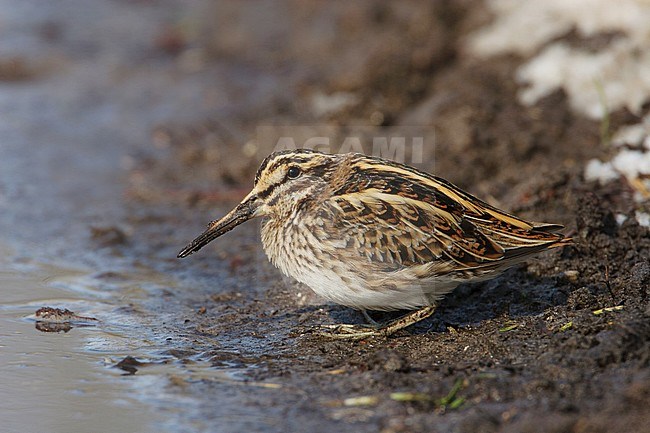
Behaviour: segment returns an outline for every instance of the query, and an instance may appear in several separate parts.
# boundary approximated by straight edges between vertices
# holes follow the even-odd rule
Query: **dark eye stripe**
[[[259,192],[257,195],[259,198],[264,199],[268,197],[273,191],[273,190],[283,182],[281,182],[279,183],[273,184],[264,190]]]
[[[257,185],[263,172],[271,173],[277,170],[282,166],[294,166],[300,170],[300,174],[307,173],[311,176],[318,177],[322,177],[329,171],[333,170],[336,166],[332,166],[332,159],[330,155],[325,158],[314,158],[314,154],[318,154],[318,152],[307,151],[303,151],[301,157],[293,151],[284,151],[280,153],[273,154],[266,158],[258,170],[255,181],[255,185]],[[294,179],[288,176],[288,169],[282,180],[257,193],[260,199],[267,199],[279,185]],[[283,156],[289,154],[292,153],[291,157]]]

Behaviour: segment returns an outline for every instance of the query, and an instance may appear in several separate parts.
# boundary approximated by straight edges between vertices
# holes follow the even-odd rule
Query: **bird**
[[[274,152],[264,159],[255,176],[253,188],[238,205],[224,216],[209,223],[205,230],[178,253],[178,258],[185,258],[239,225],[253,218],[261,217],[261,242],[268,259],[285,274],[304,284],[326,300],[362,311],[369,325],[324,325],[327,335],[334,338],[360,339],[375,336],[389,336],[432,315],[438,302],[460,284],[488,279],[541,251],[572,244],[572,239],[558,232],[564,226],[557,224],[529,222],[497,208],[464,191],[448,181],[405,164],[359,153],[330,154],[308,149],[292,149]],[[408,314],[381,325],[369,318],[367,311],[409,310]]]

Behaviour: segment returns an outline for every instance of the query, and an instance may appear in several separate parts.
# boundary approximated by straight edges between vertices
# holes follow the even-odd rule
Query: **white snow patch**
[[[517,80],[522,83],[529,83],[529,87],[519,92],[520,101],[525,105],[531,105],[559,88],[563,88],[568,94],[572,109],[594,119],[600,119],[611,110],[627,107],[630,111],[638,113],[644,103],[650,96],[650,51],[646,50],[631,57],[631,47],[627,41],[612,42],[609,49],[598,53],[590,53],[574,49],[561,42],[553,44],[517,71]]]
[[[637,146],[642,145],[647,148],[650,148],[648,145],[650,144],[648,138],[650,138],[650,115],[644,119],[644,122],[637,124],[621,127],[612,138],[612,144],[617,146],[628,145]]]
[[[638,201],[647,200],[650,193],[650,114],[638,124],[623,127],[613,136],[612,143],[619,148],[618,152],[610,161],[604,162],[597,159],[590,160],[586,165],[584,174],[587,181],[597,181],[602,185],[618,178],[623,175],[637,191],[636,197]]]
[[[645,152],[634,150],[623,149],[612,159],[611,164],[614,169],[629,179],[636,179],[650,175],[650,152]]]
[[[615,219],[617,223],[619,226],[623,224],[626,220],[627,222],[628,216],[626,215],[621,213],[617,213],[616,215],[615,213]]]
[[[496,18],[491,24],[475,33],[469,40],[469,47],[476,54],[487,57],[512,52],[523,55],[531,55],[548,42],[569,32],[575,28],[579,35],[588,37],[605,32],[626,32],[635,40],[646,40],[649,30],[647,24],[650,12],[648,8],[650,4],[647,0],[619,0],[615,2],[608,0],[543,0],[493,0],[487,3]]]
[[[635,214],[636,219],[639,224],[640,225],[644,227],[650,227],[650,214],[640,211],[636,211]]]
[[[602,185],[619,178],[621,174],[615,170],[610,162],[602,162],[597,159],[591,159],[587,164],[585,171],[585,179],[588,181],[598,181]]]
[[[470,35],[465,45],[473,56],[484,57],[514,53],[529,59],[516,71],[516,79],[525,86],[518,92],[521,104],[529,106],[560,88],[568,95],[569,103],[575,112],[593,119],[603,119],[611,112],[625,108],[638,115],[650,98],[650,0],[493,0],[487,3],[495,17],[492,23]],[[619,149],[610,161],[590,160],[585,167],[585,179],[603,184],[624,177],[635,190],[635,200],[640,202],[650,200],[650,114],[639,124],[624,127],[614,133],[610,142]],[[605,34],[612,35],[606,44],[596,50],[563,41],[561,37],[573,31],[583,39]],[[635,216],[640,225],[650,226],[650,214],[638,211]],[[620,225],[627,216],[618,214],[617,219]]]
[[[530,105],[559,88],[565,89],[574,110],[595,119],[601,118],[606,112],[625,107],[637,114],[644,102],[650,98],[650,0],[620,0],[615,2],[610,0],[495,0],[488,3],[496,18],[492,24],[478,31],[468,39],[468,47],[473,54],[486,57],[508,53],[515,53],[526,56],[536,55],[520,68],[517,74],[518,80],[530,86],[519,94],[522,104]],[[551,41],[569,32],[573,29],[584,38],[604,33],[617,33],[617,37],[601,51],[593,52],[558,41]]]

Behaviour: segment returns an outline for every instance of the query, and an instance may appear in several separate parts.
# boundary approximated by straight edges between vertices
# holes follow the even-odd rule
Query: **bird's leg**
[[[396,332],[419,322],[431,316],[435,312],[436,306],[428,306],[407,314],[382,326],[379,330],[386,336],[391,335]]]
[[[375,328],[377,328],[381,327],[381,324],[373,319],[369,314],[367,310],[363,309],[361,311],[364,317],[369,325]]]
[[[377,326],[369,325],[348,325],[344,324],[338,325],[326,325],[323,327],[329,330],[321,333],[325,336],[334,339],[346,339],[357,340],[369,337],[382,336],[386,337],[391,335],[398,331],[414,324],[431,316],[435,310],[435,306],[428,306],[407,314],[406,315],[382,325]]]

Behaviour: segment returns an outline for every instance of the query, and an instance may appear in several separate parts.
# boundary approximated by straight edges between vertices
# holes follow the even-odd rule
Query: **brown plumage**
[[[179,253],[179,257],[186,257],[217,237],[252,217],[263,216],[262,241],[268,259],[286,274],[309,286],[320,295],[337,303],[365,310],[423,309],[378,330],[339,328],[339,334],[356,338],[380,333],[388,334],[432,314],[434,303],[461,283],[487,279],[536,252],[569,244],[571,240],[556,232],[561,225],[528,222],[498,209],[461,190],[447,181],[402,164],[354,153],[333,155],[307,150],[275,152],[265,159],[256,175],[254,188],[232,212],[209,225],[207,230]]]

